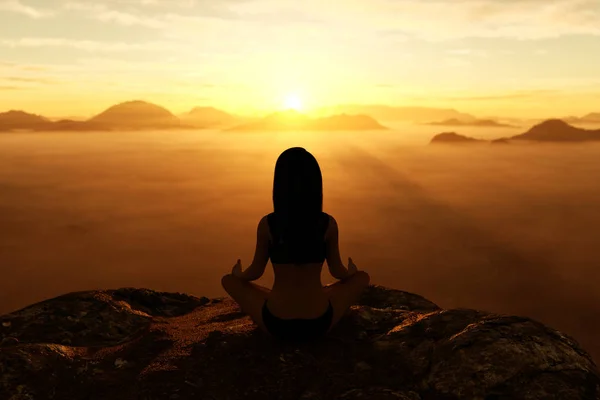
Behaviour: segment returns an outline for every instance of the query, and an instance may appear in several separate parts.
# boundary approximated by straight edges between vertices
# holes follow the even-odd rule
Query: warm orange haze
[[[330,3],[320,1],[218,0],[207,2],[192,0],[71,1],[61,0],[1,0],[0,5],[0,110],[20,109],[55,119],[88,118],[113,105],[131,99],[142,99],[166,106],[177,115],[207,104],[234,114],[254,116],[285,108],[308,112],[343,104],[375,104],[452,108],[484,118],[493,117],[545,118],[579,116],[596,111],[600,85],[597,72],[600,65],[598,14],[600,5],[596,0],[517,1],[485,0],[476,1],[352,0]]]
[[[315,155],[323,171],[324,207],[339,222],[342,257],[369,271],[373,283],[417,293],[446,308],[464,307],[532,317],[575,337],[596,359],[600,359],[600,252],[600,4],[596,1],[383,1],[344,0],[343,5],[316,1],[99,1],[0,1],[0,315],[66,292],[104,288],[143,287],[210,297],[224,296],[219,280],[239,258],[248,266],[254,251],[257,220],[272,211],[273,168],[278,155],[288,147],[303,146]],[[269,268],[259,284],[272,285],[273,273]],[[324,284],[334,279],[323,274]]]

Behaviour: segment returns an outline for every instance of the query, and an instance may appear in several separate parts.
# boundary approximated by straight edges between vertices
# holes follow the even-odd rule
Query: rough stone
[[[210,299],[133,288],[72,293],[42,302],[0,317],[0,399],[116,399],[345,399],[393,400],[508,399],[579,399],[600,400],[600,375],[591,357],[571,338],[530,318],[499,315],[473,310],[443,310],[421,296],[372,285],[328,337],[314,343],[296,344],[275,342],[261,332],[231,299]]]

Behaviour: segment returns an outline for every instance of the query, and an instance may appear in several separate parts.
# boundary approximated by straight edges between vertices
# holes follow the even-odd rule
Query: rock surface
[[[127,289],[73,293],[39,303],[0,318],[0,399],[16,400],[35,399],[353,399],[393,400],[466,399],[600,399],[600,377],[596,366],[587,353],[571,338],[528,318],[496,315],[474,310],[444,310],[420,296],[372,285],[360,301],[325,339],[312,344],[277,343],[261,333],[230,299],[211,299],[140,289]]]

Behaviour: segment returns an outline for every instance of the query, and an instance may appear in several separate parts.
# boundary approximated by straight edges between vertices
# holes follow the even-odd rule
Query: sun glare
[[[302,100],[296,95],[288,95],[285,99],[283,104],[285,108],[289,110],[289,109],[297,111],[301,111],[303,107]]]

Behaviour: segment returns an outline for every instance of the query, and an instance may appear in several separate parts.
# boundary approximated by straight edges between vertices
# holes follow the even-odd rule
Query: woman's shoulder
[[[327,219],[330,223],[336,223],[336,221],[334,217],[330,214],[325,212],[322,212],[322,213]]]
[[[325,226],[326,234],[328,235],[333,231],[337,229],[337,222],[335,218],[330,214],[323,212],[323,214],[325,221]]]
[[[263,216],[260,221],[260,224],[264,224],[270,226],[274,220],[275,216],[275,213],[270,213]]]

